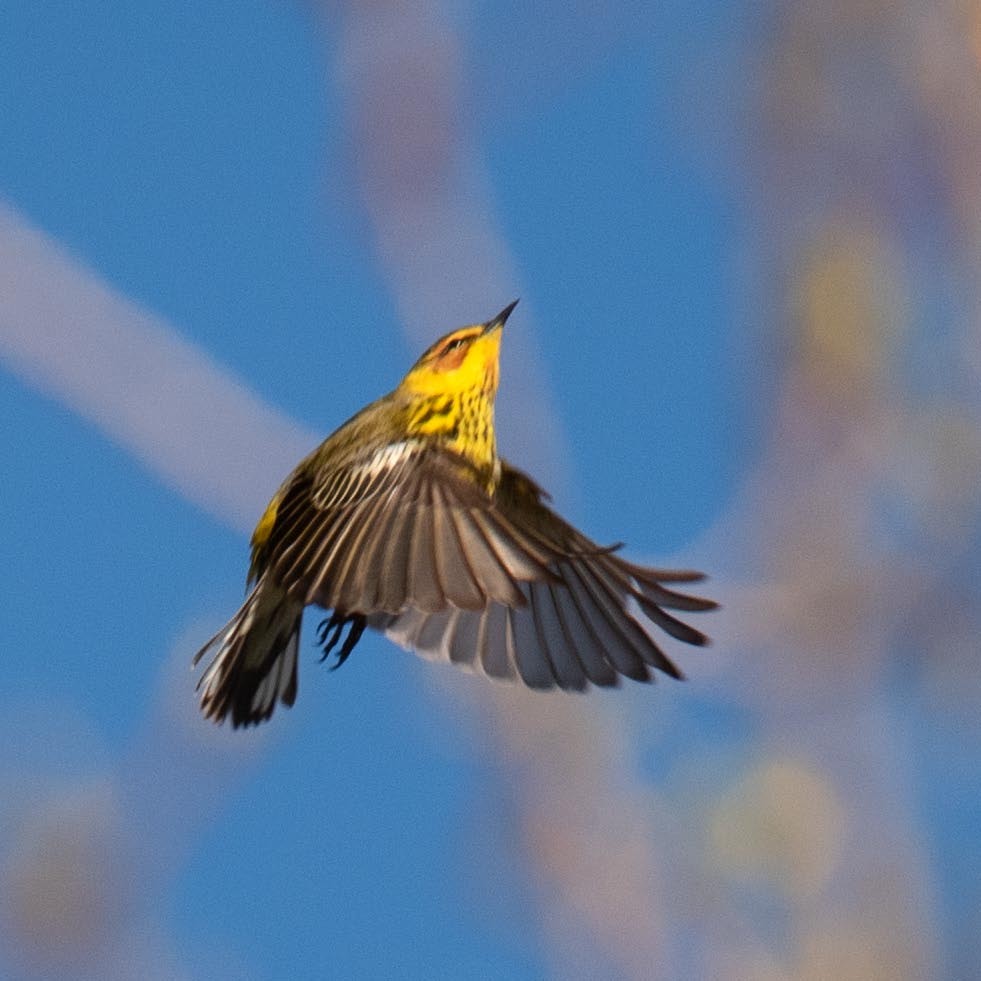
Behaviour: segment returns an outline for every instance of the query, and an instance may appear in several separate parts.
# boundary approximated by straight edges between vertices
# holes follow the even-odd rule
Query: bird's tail
[[[254,725],[270,717],[278,700],[290,707],[294,702],[297,690],[297,660],[303,603],[289,597],[282,587],[262,576],[232,619],[197,652],[193,661],[195,665],[210,651],[215,650],[214,657],[198,683],[202,712],[219,724],[230,714],[233,727]]]

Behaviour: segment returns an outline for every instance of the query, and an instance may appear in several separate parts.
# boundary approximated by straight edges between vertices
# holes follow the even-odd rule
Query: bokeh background
[[[88,0],[85,4],[11,2],[0,16],[0,978],[23,979],[603,978],[892,981],[981,977],[981,493],[981,7],[977,0],[511,3]],[[308,619],[297,706],[256,733],[221,730],[198,719],[189,657],[240,601],[250,526],[282,476],[320,437],[397,381],[422,348],[453,325],[485,319],[518,295],[523,300],[508,326],[498,415],[501,449],[552,489],[559,507],[600,541],[626,540],[635,558],[705,568],[724,610],[699,621],[716,639],[707,651],[671,649],[691,680],[581,696],[529,695],[417,660],[372,636],[336,675],[319,666]]]

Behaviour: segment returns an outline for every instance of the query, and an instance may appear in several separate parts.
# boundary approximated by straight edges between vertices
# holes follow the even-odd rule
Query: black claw
[[[361,616],[354,616],[347,619],[345,622],[349,623],[350,627],[345,641],[340,650],[336,663],[332,665],[331,670],[335,670],[341,666],[347,659],[360,639],[364,631],[366,624],[365,618]]]
[[[317,631],[318,643],[323,649],[320,661],[325,661],[339,640],[341,632],[346,622],[345,618],[340,617],[334,612],[329,618],[325,618],[320,624]]]
[[[331,666],[331,670],[335,670],[345,662],[362,636],[366,626],[366,618],[360,614],[348,615],[342,615],[335,611],[329,617],[324,619],[319,625],[317,631],[318,644],[324,648],[320,661],[325,661],[339,642],[345,626],[350,627],[338,654],[336,663]]]

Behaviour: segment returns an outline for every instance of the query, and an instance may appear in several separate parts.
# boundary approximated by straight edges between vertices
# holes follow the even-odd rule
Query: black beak
[[[487,334],[503,326],[519,301],[517,299],[508,305],[496,316],[485,323],[483,334]]]

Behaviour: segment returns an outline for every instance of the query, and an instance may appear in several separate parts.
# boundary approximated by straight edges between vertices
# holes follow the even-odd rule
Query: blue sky
[[[489,291],[454,282],[454,256],[442,257],[445,318],[406,309],[406,274],[386,263],[352,159],[350,12],[317,13],[314,4],[251,2],[7,5],[0,26],[8,41],[0,67],[0,200],[103,288],[149,312],[296,429],[324,435],[396,382],[427,342],[464,320],[482,320],[519,294],[523,301],[508,327],[501,398],[501,446],[554,489],[561,509],[600,540],[626,540],[635,554],[702,566],[712,533],[757,459],[779,343],[761,344],[746,283],[761,275],[747,251],[766,236],[743,182],[730,176],[746,157],[735,86],[755,18],[748,10],[738,30],[711,4],[623,4],[615,17],[550,3],[533,19],[521,4],[475,5],[431,14],[465,54],[458,71],[468,162],[507,258]],[[81,841],[96,827],[119,849],[119,912],[91,953],[12,955],[0,970],[28,976],[126,976],[123,964],[156,963],[160,978],[529,978],[562,975],[563,926],[549,921],[552,885],[529,873],[517,833],[534,836],[520,783],[470,679],[450,679],[372,636],[336,675],[317,664],[307,619],[298,704],[257,735],[195,730],[192,651],[239,602],[248,556],[240,518],[203,507],[65,397],[0,361],[4,506],[0,511],[3,670],[0,739],[16,749],[0,771],[12,802],[0,816],[0,859],[14,868],[32,815],[78,816]],[[681,654],[685,668],[703,658],[708,687],[667,685],[595,696],[597,733],[617,718],[628,744],[622,779],[683,813],[686,794],[705,802],[718,775],[755,757],[752,699],[728,698],[714,679],[734,651]],[[274,458],[239,496],[255,514],[292,461]],[[602,945],[585,942],[584,966],[629,974]],[[663,976],[685,977],[697,942],[666,957]]]

